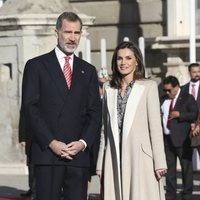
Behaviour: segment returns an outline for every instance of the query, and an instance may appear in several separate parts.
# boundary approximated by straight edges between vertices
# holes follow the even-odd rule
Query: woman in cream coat
[[[160,116],[160,112],[158,92],[157,86],[155,82],[151,80],[145,79],[145,72],[141,53],[137,47],[131,42],[122,42],[115,50],[112,60],[112,80],[104,85],[103,114],[103,127],[97,165],[97,174],[101,177],[103,189],[102,195],[104,200],[161,200],[165,199],[164,195],[164,191],[161,178],[166,172],[166,165]]]

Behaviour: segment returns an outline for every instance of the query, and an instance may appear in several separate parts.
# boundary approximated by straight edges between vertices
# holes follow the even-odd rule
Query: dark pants
[[[64,200],[86,200],[87,198],[87,186],[88,182],[89,170],[88,168],[84,168],[68,166],[61,166],[37,165],[35,166],[36,184],[36,194],[37,200],[61,200],[61,196],[62,192],[64,196]]]
[[[28,176],[29,188],[33,197],[35,197],[35,183],[36,185],[35,181],[34,166],[35,165],[29,164],[28,165]]]
[[[165,140],[165,148],[167,163],[168,171],[167,169],[166,180],[166,200],[175,200],[176,198],[176,172],[176,168],[177,158],[179,158],[182,173],[183,189],[183,200],[191,200],[192,198],[193,184],[193,176],[192,157],[192,148],[188,145],[186,145],[182,147],[175,147],[171,144],[170,140]]]

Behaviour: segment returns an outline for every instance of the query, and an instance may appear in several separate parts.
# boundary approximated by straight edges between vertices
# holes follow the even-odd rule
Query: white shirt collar
[[[194,83],[195,86],[199,86],[199,83],[200,81],[194,82],[190,81],[190,85],[191,87]]]
[[[66,57],[66,54],[63,52],[56,46],[55,48],[55,52],[58,59],[62,59]],[[70,58],[73,59],[74,55],[75,54],[73,54],[69,55]]]

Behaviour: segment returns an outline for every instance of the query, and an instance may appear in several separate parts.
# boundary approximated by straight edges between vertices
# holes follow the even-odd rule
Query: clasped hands
[[[86,147],[84,145],[83,142],[79,141],[75,141],[68,143],[70,144],[64,144],[66,143],[56,140],[54,140],[50,142],[49,147],[55,154],[63,158],[68,158],[66,159],[72,160],[75,155],[76,155]]]

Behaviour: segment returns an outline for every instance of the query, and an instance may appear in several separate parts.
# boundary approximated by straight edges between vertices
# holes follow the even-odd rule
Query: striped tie
[[[65,57],[65,62],[64,66],[63,71],[67,85],[69,89],[70,89],[72,77],[72,73],[71,68],[69,61],[70,57],[68,56]]]
[[[172,98],[171,101],[169,108],[169,111],[167,124],[167,128],[170,129],[170,119],[171,121],[170,116],[170,112],[174,111],[173,110],[174,104],[174,98]]]
[[[196,97],[196,93],[195,84],[192,84],[191,94],[192,94],[194,98]]]

